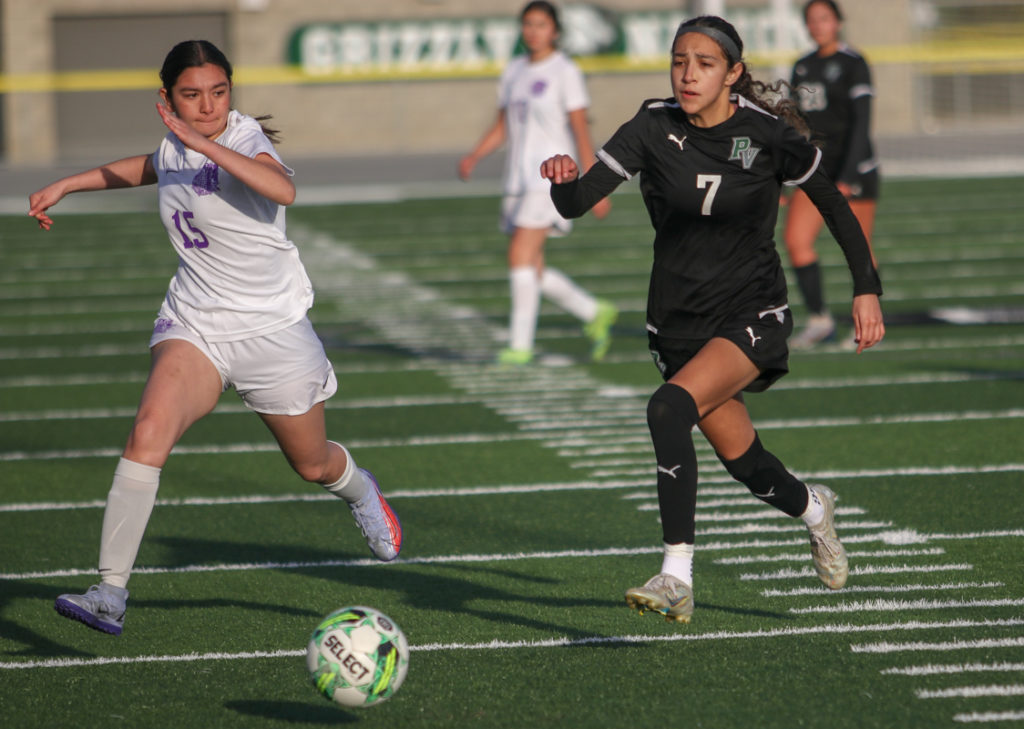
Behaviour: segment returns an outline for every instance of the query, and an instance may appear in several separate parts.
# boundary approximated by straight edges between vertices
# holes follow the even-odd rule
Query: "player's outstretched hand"
[[[55,182],[33,193],[29,197],[30,208],[27,214],[36,219],[40,228],[48,231],[54,223],[47,213],[48,209],[61,200],[65,195],[65,190],[61,182]]]
[[[555,184],[560,184],[575,181],[579,175],[579,167],[573,158],[567,155],[556,155],[542,162],[540,170],[541,176],[545,179],[551,180]]]
[[[458,167],[458,175],[461,180],[465,181],[469,180],[477,163],[477,159],[471,154],[461,158]]]
[[[165,104],[158,102],[156,107],[165,126],[187,147],[195,151],[199,151],[198,146],[208,141],[205,137],[174,114]]]
[[[878,296],[874,294],[865,294],[854,297],[852,313],[855,330],[855,338],[858,354],[880,342],[883,338],[885,333],[883,318]]]

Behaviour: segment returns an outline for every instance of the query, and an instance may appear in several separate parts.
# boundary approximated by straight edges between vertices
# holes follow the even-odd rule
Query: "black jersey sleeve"
[[[821,158],[821,152],[793,127],[786,123],[780,121],[776,129],[776,141],[773,148],[777,173],[783,183],[791,185],[799,185],[811,177],[819,165]]]
[[[865,60],[858,56],[852,67],[849,87],[850,101],[849,107],[850,119],[848,142],[845,156],[839,176],[839,182],[854,182],[859,176],[858,165],[870,157],[870,122],[873,92],[869,68]]]
[[[646,100],[636,115],[619,128],[597,153],[597,157],[622,178],[628,180],[644,167],[646,152],[645,140],[651,123],[650,110],[664,105],[666,101],[656,100]]]
[[[573,182],[551,185],[551,197],[559,214],[566,218],[575,218],[581,216],[600,200],[609,194],[624,181],[629,179],[643,168],[644,152],[643,141],[647,118],[645,111],[650,104],[663,103],[656,101],[645,101],[637,115],[621,126],[603,147],[596,152],[597,160],[584,175]]]
[[[603,161],[599,159],[583,176],[572,182],[551,185],[550,196],[559,214],[566,218],[576,218],[581,216],[595,204],[613,191],[625,178],[613,170]]]
[[[872,262],[870,249],[861,227],[844,196],[838,190],[822,169],[816,169],[810,177],[799,186],[805,192],[821,213],[830,231],[842,249],[853,279],[853,292],[855,296],[863,294],[882,294],[882,288],[878,274]]]

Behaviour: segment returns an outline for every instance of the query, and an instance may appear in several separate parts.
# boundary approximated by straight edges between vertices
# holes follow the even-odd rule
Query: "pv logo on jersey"
[[[749,137],[732,137],[733,144],[729,160],[741,160],[743,169],[750,169],[756,156],[761,150],[761,148],[753,146]]]

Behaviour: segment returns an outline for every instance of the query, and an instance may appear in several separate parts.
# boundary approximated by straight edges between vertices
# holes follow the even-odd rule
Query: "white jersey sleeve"
[[[312,304],[314,291],[294,245],[285,234],[285,208],[259,194],[202,155],[185,147],[173,134],[168,134],[152,159],[158,176],[160,217],[179,258],[179,266],[170,283],[162,311],[210,341],[232,341],[273,333],[300,320]],[[232,110],[226,131],[216,140],[219,144],[250,157],[265,153],[281,161],[256,120]]]

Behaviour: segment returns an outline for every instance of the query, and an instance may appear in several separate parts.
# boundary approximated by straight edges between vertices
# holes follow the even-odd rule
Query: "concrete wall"
[[[2,105],[2,158],[10,165],[41,165],[135,154],[154,149],[163,132],[152,106],[159,86],[156,71],[170,46],[187,37],[205,37],[221,46],[238,69],[279,67],[285,62],[287,42],[297,27],[312,23],[515,16],[522,4],[496,0],[396,0],[368,4],[365,0],[176,0],[173,7],[164,0],[4,0],[0,7],[0,50],[3,72],[10,75],[103,68],[152,69],[152,89],[69,92],[18,91],[5,94]],[[270,113],[285,138],[280,150],[287,156],[355,155],[450,152],[468,149],[495,116],[495,76],[477,78],[248,85],[236,78],[235,107],[252,114]],[[588,76],[594,138],[598,144],[634,113],[643,98],[669,95],[666,69],[634,73],[590,72]],[[910,39],[909,0],[851,0],[845,3],[847,13],[846,36],[853,46],[907,43]],[[876,66],[877,131],[902,132],[914,129],[911,69]],[[593,0],[592,4],[611,10],[686,10],[679,0]],[[766,7],[770,0],[735,0],[726,3],[728,9]],[[771,66],[754,70],[760,78],[772,74]]]

